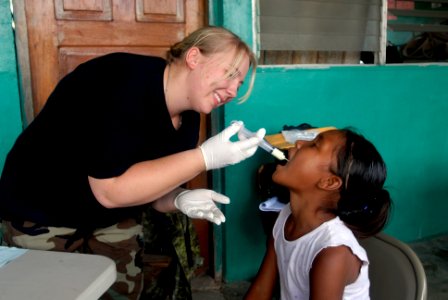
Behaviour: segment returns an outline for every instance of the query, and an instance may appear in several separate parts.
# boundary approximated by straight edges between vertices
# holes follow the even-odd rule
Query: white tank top
[[[361,247],[350,229],[337,217],[322,224],[317,228],[296,240],[292,241],[286,240],[284,234],[284,225],[291,212],[289,204],[282,209],[274,226],[273,231],[275,249],[277,257],[277,263],[279,271],[281,291],[281,300],[309,300],[309,275],[313,261],[319,252],[324,248],[328,247],[344,245],[350,248],[355,255],[362,261],[362,265],[360,274],[355,282],[345,287],[343,297],[344,300],[363,300],[370,299],[369,295],[368,260],[365,250]]]

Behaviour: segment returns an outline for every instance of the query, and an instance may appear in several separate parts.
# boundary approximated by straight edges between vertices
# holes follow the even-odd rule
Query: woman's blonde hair
[[[167,53],[167,58],[168,64],[182,60],[190,48],[196,47],[200,50],[202,54],[206,56],[227,51],[232,48],[236,50],[234,59],[232,64],[232,68],[227,72],[226,77],[231,78],[235,71],[239,66],[245,53],[249,58],[250,62],[251,72],[249,85],[245,95],[239,98],[239,102],[241,103],[247,100],[253,88],[257,65],[256,57],[248,45],[244,42],[235,34],[225,28],[213,26],[207,26],[199,29],[193,32],[182,40],[171,47]]]

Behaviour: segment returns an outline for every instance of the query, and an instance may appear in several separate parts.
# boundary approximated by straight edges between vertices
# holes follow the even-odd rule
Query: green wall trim
[[[12,24],[12,19],[9,1],[5,0],[0,0],[0,35],[1,39],[0,46],[0,114],[0,174],[3,168],[6,156],[13,144],[16,138],[22,130],[20,103],[15,51]]]
[[[208,3],[208,24],[211,25],[218,26],[222,26],[223,22],[223,0],[209,0]]]

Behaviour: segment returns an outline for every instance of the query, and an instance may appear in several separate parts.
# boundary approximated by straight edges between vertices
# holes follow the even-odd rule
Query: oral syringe
[[[260,147],[276,158],[280,160],[284,160],[289,161],[283,152],[277,148],[276,148],[264,139],[262,139],[259,145]],[[252,132],[246,128],[245,128],[243,124],[239,132],[243,134],[244,136],[248,138],[252,137],[256,135],[254,132]]]

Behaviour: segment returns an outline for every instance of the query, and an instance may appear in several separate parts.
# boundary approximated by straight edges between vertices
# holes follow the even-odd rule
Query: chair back
[[[369,267],[370,289],[371,300],[427,300],[427,282],[425,272],[421,262],[417,255],[409,246],[397,239],[383,233],[377,235],[360,241],[367,253],[370,263]]]

